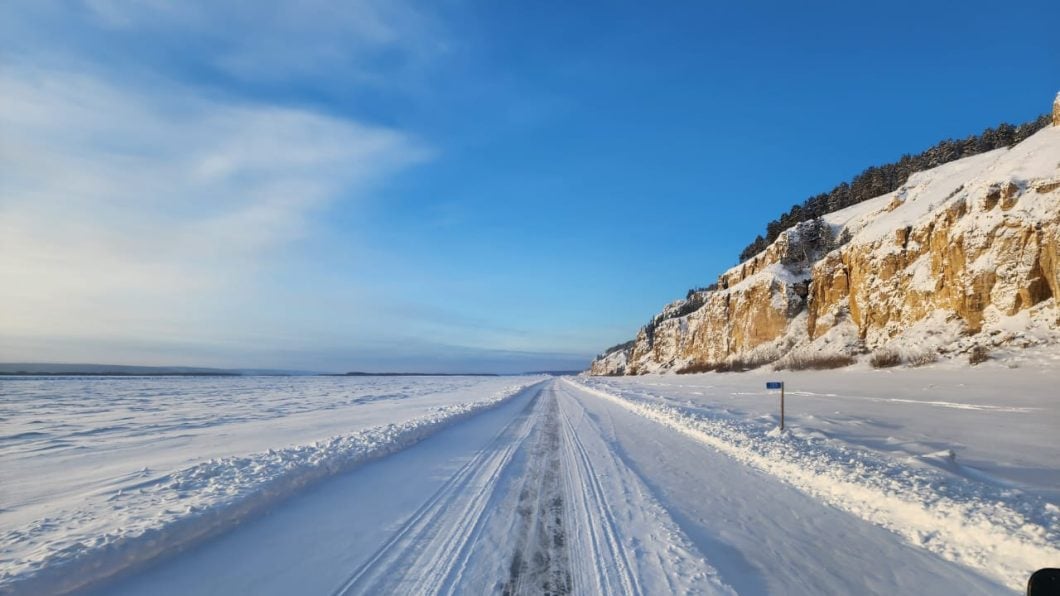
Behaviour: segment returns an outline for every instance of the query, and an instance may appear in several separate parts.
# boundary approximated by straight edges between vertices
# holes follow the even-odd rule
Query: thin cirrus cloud
[[[357,0],[341,2],[310,0],[295,3],[273,0],[223,2],[123,2],[112,0],[90,0],[86,5],[89,20],[100,32],[152,37],[153,46],[164,51],[176,50],[184,60],[241,80],[306,84],[339,82],[345,86],[392,86],[408,83],[445,54],[452,43],[437,18],[405,0]],[[187,48],[200,49],[187,56]]]
[[[46,1],[0,3],[0,256],[0,361],[77,361],[345,370],[352,367],[423,370],[513,370],[581,366],[584,355],[544,353],[544,341],[488,319],[469,318],[459,300],[464,282],[423,267],[398,246],[380,246],[357,236],[360,204],[381,202],[379,190],[416,165],[439,158],[439,149],[391,113],[379,119],[379,108],[391,102],[430,102],[424,91],[458,43],[430,11],[403,0],[363,0],[352,2],[124,2],[97,0],[72,3]],[[434,289],[430,297],[417,290],[427,284]]]
[[[0,74],[0,124],[3,128],[0,199],[0,273],[7,288],[0,296],[0,326],[6,336],[98,337],[203,334],[203,328],[224,332],[211,318],[252,285],[254,273],[278,250],[311,232],[314,215],[334,202],[354,200],[374,183],[429,156],[427,148],[407,134],[305,110],[204,99],[175,87],[164,93],[144,94],[83,74],[25,69]]]

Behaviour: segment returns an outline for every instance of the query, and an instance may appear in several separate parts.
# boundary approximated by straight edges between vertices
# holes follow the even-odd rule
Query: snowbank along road
[[[754,449],[723,433],[715,435],[687,414],[583,385],[581,381],[557,379],[536,385],[408,447],[317,484],[226,533],[94,588],[100,594],[238,593],[401,594],[631,594],[698,593],[706,594],[1015,593],[1028,566],[1056,561],[1055,527],[1028,528],[1029,539],[998,545],[968,543],[998,531],[976,518],[980,534],[960,526],[962,510],[883,508],[894,515],[882,519],[876,510],[846,506],[840,497],[830,498],[802,477],[754,458]],[[932,524],[936,515],[947,540],[958,542],[943,549],[907,530]],[[873,499],[875,486],[866,481],[858,495]],[[832,478],[825,468],[805,472]]]

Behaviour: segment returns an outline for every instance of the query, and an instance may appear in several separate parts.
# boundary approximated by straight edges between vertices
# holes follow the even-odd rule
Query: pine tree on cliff
[[[871,166],[856,176],[849,182],[842,182],[829,192],[809,197],[799,204],[793,205],[790,210],[767,224],[765,237],[758,235],[755,240],[741,251],[739,258],[741,262],[753,257],[774,242],[781,233],[798,224],[896,190],[915,172],[933,168],[951,161],[1015,144],[1027,138],[1050,123],[1060,126],[1060,94],[1058,94],[1053,110],[1052,118],[1045,114],[1032,121],[1016,126],[1004,123],[962,140],[946,139],[916,155],[903,155],[898,161],[878,166]]]

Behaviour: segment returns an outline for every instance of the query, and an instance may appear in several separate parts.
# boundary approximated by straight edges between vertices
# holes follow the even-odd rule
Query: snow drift
[[[525,377],[491,394],[431,408],[428,413],[396,423],[373,426],[315,442],[249,454],[218,457],[136,483],[128,484],[107,498],[106,508],[90,500],[79,510],[63,511],[0,534],[0,593],[64,593],[81,588],[159,556],[179,551],[189,544],[213,536],[295,494],[308,485],[408,447],[454,423],[498,405],[542,381],[541,377]],[[383,395],[383,399],[401,398]]]

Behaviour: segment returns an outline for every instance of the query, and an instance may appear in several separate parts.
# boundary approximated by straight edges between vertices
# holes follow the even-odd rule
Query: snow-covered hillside
[[[921,363],[940,357],[959,357],[978,346],[996,354],[1036,346],[1060,345],[1060,311],[1056,308],[1060,287],[1060,127],[1046,127],[1018,145],[958,160],[914,175],[898,190],[787,230],[763,252],[720,275],[716,289],[700,292],[667,306],[638,336],[632,346],[601,355],[592,365],[593,374],[608,375],[755,365],[771,362],[783,367],[823,358],[892,352],[908,362]]]

